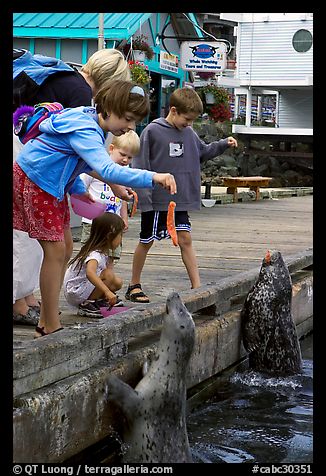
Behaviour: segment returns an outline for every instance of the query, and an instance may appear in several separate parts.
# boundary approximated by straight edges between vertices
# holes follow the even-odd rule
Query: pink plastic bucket
[[[106,207],[106,203],[92,202],[86,196],[72,194],[70,198],[72,208],[74,212],[78,215],[86,218],[91,220],[99,216],[105,212]]]

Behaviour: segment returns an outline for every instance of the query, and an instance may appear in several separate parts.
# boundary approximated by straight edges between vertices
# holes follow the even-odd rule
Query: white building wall
[[[292,90],[281,90],[279,96],[278,123],[279,128],[280,127],[313,128],[313,94],[312,89],[306,89]]]
[[[306,52],[298,52],[293,48],[292,43],[293,36],[299,29],[308,29],[313,35],[313,22],[310,20],[304,21],[296,20],[294,21],[284,21],[280,22],[276,21],[245,23],[240,23],[238,31],[238,44],[237,59],[238,75],[240,80],[248,81],[281,80],[305,80],[307,76],[312,76],[313,72],[313,46]]]

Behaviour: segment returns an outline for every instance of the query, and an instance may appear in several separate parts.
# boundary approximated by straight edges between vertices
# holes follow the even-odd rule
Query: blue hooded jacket
[[[19,74],[23,73],[31,78],[38,85],[42,84],[45,79],[49,76],[58,72],[66,71],[73,72],[74,70],[73,68],[63,62],[62,60],[55,58],[37,54],[33,55],[30,51],[26,50],[20,50],[25,52],[13,61],[13,79],[15,79]]]
[[[105,134],[98,124],[98,116],[94,107],[81,106],[74,108],[68,108],[57,114],[52,115],[40,123],[39,129],[43,133],[26,143],[17,158],[17,163],[31,180],[41,188],[61,201],[66,192],[79,194],[86,193],[84,182],[79,178],[80,173],[95,171],[102,177],[111,183],[140,188],[153,188],[153,172],[121,166],[112,161],[105,147]]]

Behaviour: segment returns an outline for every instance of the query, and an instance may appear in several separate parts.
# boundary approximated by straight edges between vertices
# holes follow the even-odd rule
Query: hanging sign
[[[167,53],[167,52],[161,50],[160,53],[160,68],[171,72],[178,73],[178,58],[176,55]]]
[[[182,41],[180,49],[180,67],[184,70],[188,71],[209,72],[215,73],[223,71],[226,67],[227,59],[227,48],[225,43],[221,42],[193,41],[183,42]]]

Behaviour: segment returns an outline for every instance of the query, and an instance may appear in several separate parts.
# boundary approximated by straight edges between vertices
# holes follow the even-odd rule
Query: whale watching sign
[[[224,42],[206,42],[187,41],[181,43],[180,52],[180,66],[183,70],[201,72],[211,72],[215,73],[223,71],[226,67],[227,59],[227,48]]]

